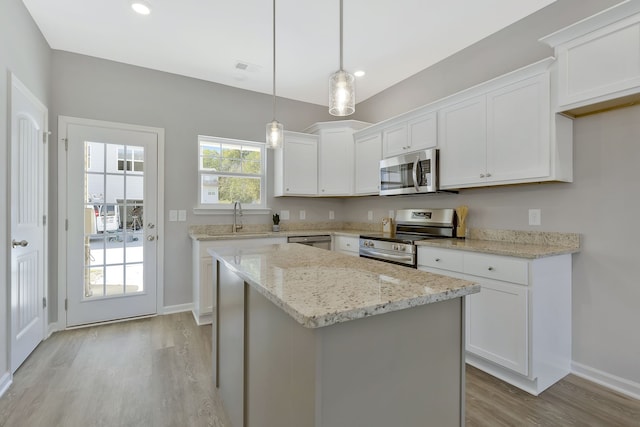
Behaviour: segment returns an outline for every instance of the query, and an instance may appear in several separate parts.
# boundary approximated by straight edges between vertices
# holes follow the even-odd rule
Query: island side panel
[[[327,427],[362,426],[373,427],[403,426],[408,427],[441,426],[463,426],[464,396],[462,298],[450,300],[333,325],[318,330],[319,392],[316,403],[320,408],[315,426]]]
[[[298,427],[314,425],[315,377],[315,331],[302,326],[247,284],[246,369],[247,398],[246,427]]]
[[[244,364],[245,314],[245,286],[244,281],[221,262],[217,261],[218,293],[217,317],[219,321],[217,326],[218,334],[217,348],[218,360],[217,378],[220,394],[224,407],[233,427],[244,427],[244,374],[245,368]]]

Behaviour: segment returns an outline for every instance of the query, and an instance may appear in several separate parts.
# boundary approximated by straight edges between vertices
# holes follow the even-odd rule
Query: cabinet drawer
[[[334,249],[340,251],[355,252],[359,251],[359,237],[339,236],[334,236]]]
[[[488,278],[503,281],[526,285],[528,284],[528,264],[526,260],[513,259],[491,255],[487,255],[466,253],[464,259],[464,273]]]
[[[418,257],[417,264],[420,266],[425,266],[459,272],[463,272],[463,252],[424,247],[418,247]]]

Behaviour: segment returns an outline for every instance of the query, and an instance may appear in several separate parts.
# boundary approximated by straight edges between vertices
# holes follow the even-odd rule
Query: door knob
[[[12,248],[16,248],[18,246],[23,247],[27,247],[28,245],[28,241],[24,240],[20,241],[19,242],[14,239],[13,241],[12,239]]]
[[[147,240],[149,241],[153,241],[155,240],[155,236],[151,235],[149,236],[147,236]]]

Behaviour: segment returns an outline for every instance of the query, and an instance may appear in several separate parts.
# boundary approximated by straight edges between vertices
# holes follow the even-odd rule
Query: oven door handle
[[[419,163],[420,158],[419,154],[415,159],[413,166],[413,170],[412,172],[414,185],[416,192],[420,192],[420,190],[418,180],[418,175],[417,171]]]
[[[395,261],[403,261],[411,263],[413,262],[413,255],[396,255],[390,254],[374,251],[369,250],[361,249],[359,254],[369,256],[378,257]]]

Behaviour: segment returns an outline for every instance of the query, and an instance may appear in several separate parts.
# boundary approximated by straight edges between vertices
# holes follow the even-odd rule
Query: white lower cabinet
[[[192,282],[193,304],[192,312],[198,325],[208,324],[212,323],[213,303],[213,285],[216,278],[216,273],[211,255],[207,251],[211,248],[235,247],[239,248],[246,247],[253,247],[272,244],[287,243],[287,237],[275,237],[273,238],[257,238],[226,240],[222,240],[204,241],[194,240],[192,244]]]
[[[466,362],[534,395],[538,394],[571,372],[571,255],[567,254],[535,259],[509,257],[430,247],[418,247],[418,269],[472,281],[481,284],[481,292],[466,297],[465,326]]]
[[[335,235],[333,238],[333,250],[347,255],[355,256],[359,256],[359,237],[351,236]]]

